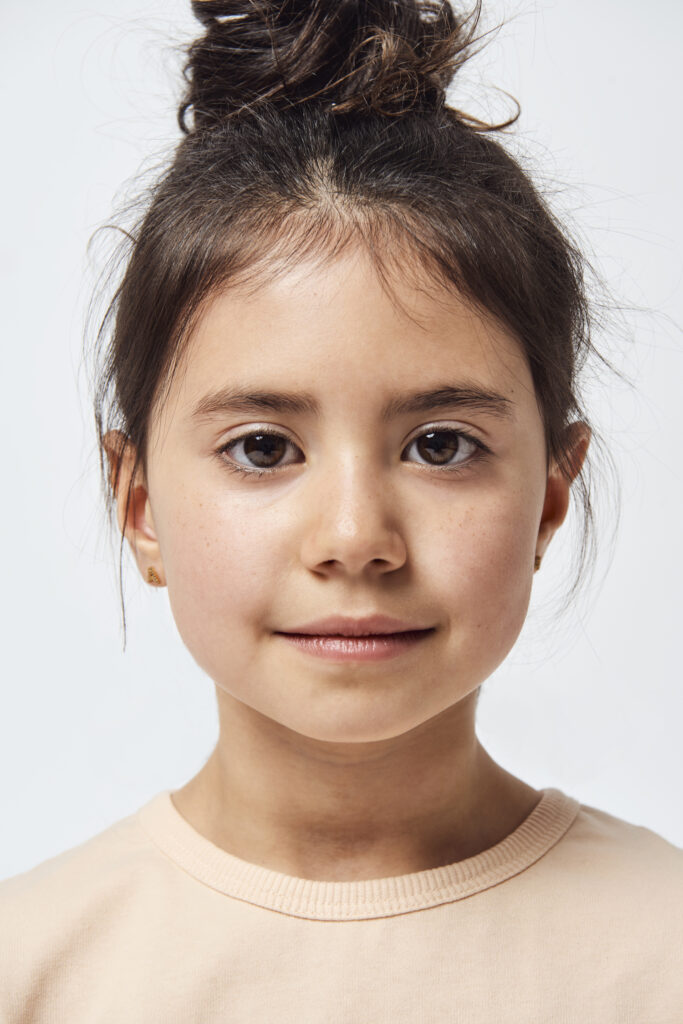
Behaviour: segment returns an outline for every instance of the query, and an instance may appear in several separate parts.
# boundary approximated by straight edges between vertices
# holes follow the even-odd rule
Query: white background
[[[122,651],[114,549],[107,536],[100,498],[94,431],[81,355],[85,309],[99,264],[86,258],[87,239],[111,214],[114,196],[148,158],[158,158],[177,140],[178,45],[189,39],[196,27],[184,0],[103,0],[23,3],[3,0],[0,72],[2,87],[2,312],[3,560],[0,719],[0,878],[18,873],[100,831],[162,790],[180,787],[207,759],[217,735],[213,685],[194,664],[175,632],[165,593],[143,585],[127,562],[128,648]],[[604,341],[608,353],[636,382],[630,389],[608,374],[590,393],[592,416],[610,443],[623,483],[623,511],[613,561],[606,560],[614,495],[604,489],[602,560],[593,590],[561,621],[543,612],[560,583],[573,527],[565,527],[536,578],[533,611],[514,654],[485,685],[478,712],[479,737],[497,762],[538,788],[552,786],[683,845],[680,657],[683,563],[681,536],[683,409],[683,357],[681,285],[683,220],[680,196],[680,54],[683,8],[674,0],[499,1],[488,5],[489,24],[505,14],[510,21],[452,91],[451,102],[471,111],[504,115],[510,104],[493,86],[512,92],[523,106],[515,144],[555,189],[558,208],[565,210],[620,302],[633,307]]]

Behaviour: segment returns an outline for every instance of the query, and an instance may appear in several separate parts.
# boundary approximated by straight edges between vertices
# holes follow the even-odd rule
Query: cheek
[[[485,660],[495,667],[510,650],[524,623],[530,598],[538,524],[528,495],[498,495],[459,510],[449,521],[449,528],[431,553],[430,562],[442,604],[451,616],[451,626],[460,643],[480,649]]]
[[[166,509],[166,528],[161,541],[170,602],[178,629],[189,650],[201,661],[201,651],[210,650],[230,635],[230,648],[237,654],[241,637],[246,640],[259,623],[264,624],[277,579],[278,530],[264,530],[262,521],[234,501],[224,504],[192,494],[185,495],[176,494],[172,509]]]

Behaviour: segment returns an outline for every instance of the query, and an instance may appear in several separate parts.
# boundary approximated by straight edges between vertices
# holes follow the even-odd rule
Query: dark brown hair
[[[517,118],[493,127],[448,106],[445,95],[454,74],[476,45],[480,6],[461,16],[444,0],[199,0],[191,5],[205,31],[188,49],[179,122],[184,134],[170,165],[156,182],[137,225],[127,236],[124,273],[98,333],[95,407],[102,468],[111,512],[114,508],[102,444],[105,431],[116,426],[134,448],[144,470],[151,413],[166,392],[202,303],[220,287],[237,283],[254,287],[307,255],[331,259],[350,243],[365,245],[383,281],[388,263],[408,274],[411,259],[435,282],[450,287],[493,316],[518,339],[529,363],[544,424],[547,454],[569,475],[567,426],[577,418],[589,422],[578,395],[578,376],[588,354],[595,353],[584,277],[587,263],[530,179],[495,136]],[[572,594],[591,560],[593,517],[587,462],[573,486],[584,523]]]

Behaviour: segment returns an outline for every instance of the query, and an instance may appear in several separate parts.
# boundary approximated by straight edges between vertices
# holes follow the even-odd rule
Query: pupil
[[[244,448],[245,454],[251,458],[254,453],[258,456],[254,463],[261,468],[267,468],[276,464],[277,458],[283,453],[277,449],[282,449],[285,442],[283,438],[279,438],[268,434],[256,434],[248,437],[244,442]],[[265,453],[265,460],[261,458]]]
[[[457,452],[459,444],[459,439],[457,435],[443,431],[434,431],[424,435],[418,439],[418,448],[422,456],[426,453],[422,450],[431,451],[436,451],[437,459],[437,464],[446,464]],[[448,439],[444,441],[433,440],[436,438]]]

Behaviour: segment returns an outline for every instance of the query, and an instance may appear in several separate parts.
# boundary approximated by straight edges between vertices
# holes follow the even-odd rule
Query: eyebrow
[[[456,408],[479,412],[498,417],[512,418],[512,404],[510,400],[497,392],[484,389],[472,383],[465,382],[460,384],[444,384],[426,391],[414,392],[391,397],[381,411],[381,420],[386,422],[403,415],[425,412],[435,409]],[[200,419],[226,413],[276,412],[297,415],[320,416],[321,406],[311,393],[265,391],[248,388],[227,387],[203,397],[194,408],[191,418]]]

